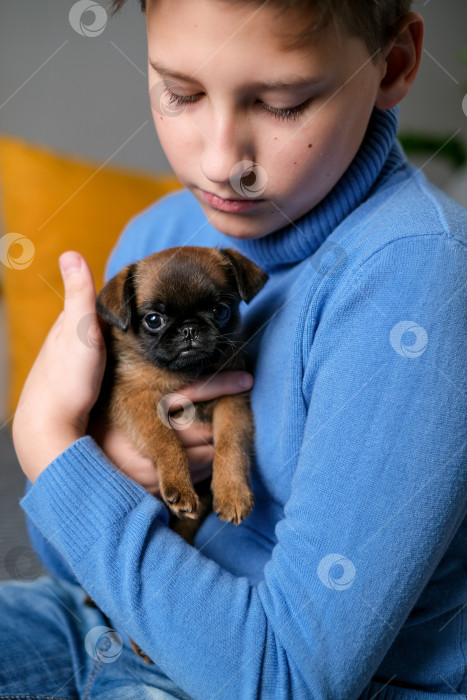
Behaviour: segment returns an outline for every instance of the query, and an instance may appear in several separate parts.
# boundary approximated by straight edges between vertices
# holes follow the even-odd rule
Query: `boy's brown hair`
[[[298,38],[297,44],[302,44],[309,40],[311,32],[321,30],[337,18],[342,26],[349,35],[361,38],[365,43],[370,55],[375,57],[397,34],[397,23],[400,18],[411,10],[412,0],[269,0],[270,5],[283,12],[294,10],[305,12],[313,9],[313,20],[301,33]],[[116,12],[125,4],[126,0],[112,0],[112,15]],[[139,0],[142,12],[146,9],[147,0]],[[228,0],[232,2],[257,2],[260,0]]]

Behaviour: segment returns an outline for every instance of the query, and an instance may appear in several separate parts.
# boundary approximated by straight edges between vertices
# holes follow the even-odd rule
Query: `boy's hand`
[[[129,439],[118,429],[107,426],[94,426],[92,432],[93,436],[111,461],[124,473],[142,486],[153,495],[159,495],[159,484],[157,470],[152,462],[141,454]],[[212,424],[194,421],[188,428],[176,432],[187,453],[193,482],[197,483],[210,475],[214,456]],[[240,393],[252,387],[253,377],[248,373],[237,371],[226,371],[209,377],[205,377],[179,390],[177,394],[186,397],[187,403],[204,401],[229,394]],[[247,383],[242,385],[238,383],[240,379],[245,379]]]
[[[32,481],[62,452],[86,432],[90,411],[98,397],[103,376],[106,356],[104,340],[99,327],[95,310],[95,290],[92,274],[84,258],[76,252],[66,252],[60,258],[60,265],[65,288],[65,298],[64,309],[49,333],[25,383],[13,421],[13,439],[19,461],[27,477]]]

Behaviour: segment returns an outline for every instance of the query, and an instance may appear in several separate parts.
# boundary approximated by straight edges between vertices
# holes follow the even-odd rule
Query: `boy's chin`
[[[274,220],[275,216],[259,215],[254,216],[246,214],[230,213],[215,210],[204,203],[200,202],[202,208],[211,225],[220,232],[233,238],[246,240],[251,239],[256,239],[264,237],[286,225],[287,221],[280,222]]]

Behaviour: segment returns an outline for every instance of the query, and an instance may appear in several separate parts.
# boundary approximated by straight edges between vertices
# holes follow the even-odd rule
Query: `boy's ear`
[[[135,295],[133,278],[136,265],[131,264],[121,270],[112,278],[104,286],[97,296],[96,303],[96,309],[100,316],[107,322],[125,332],[128,330],[131,322],[131,313]]]
[[[404,15],[399,19],[397,27],[397,34],[386,47],[384,55],[385,74],[381,82],[375,106],[384,110],[390,109],[399,103],[407,94],[418,72],[422,54],[424,26],[423,18],[417,13],[411,12]]]

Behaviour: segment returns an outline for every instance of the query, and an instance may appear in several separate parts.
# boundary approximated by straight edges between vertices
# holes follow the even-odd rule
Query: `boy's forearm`
[[[66,560],[62,557],[54,546],[52,541],[47,539],[40,531],[28,516],[26,516],[26,526],[30,542],[45,569],[52,575],[77,583],[77,580]],[[27,495],[32,487],[32,483],[27,480],[25,495]]]
[[[209,562],[168,528],[168,512],[165,505],[114,468],[91,439],[86,437],[76,443],[41,475],[21,505],[47,538],[53,535],[84,588],[106,615],[123,629],[170,676],[178,680],[185,667],[190,669],[181,682],[198,685],[193,697],[211,697],[219,683],[217,665],[218,653],[205,655],[205,641],[190,646],[193,659],[187,659],[186,638],[194,640],[205,613],[213,624],[213,639],[224,639],[233,634],[238,642],[240,630],[246,637],[246,650],[256,650],[256,639],[263,648],[265,618],[258,595],[245,578],[234,577],[213,562]],[[236,655],[221,653],[222,678],[227,678],[238,671]],[[178,645],[184,648],[183,654],[173,654]],[[261,661],[259,656],[251,662],[257,669]],[[250,594],[254,599],[254,613],[249,607]]]

